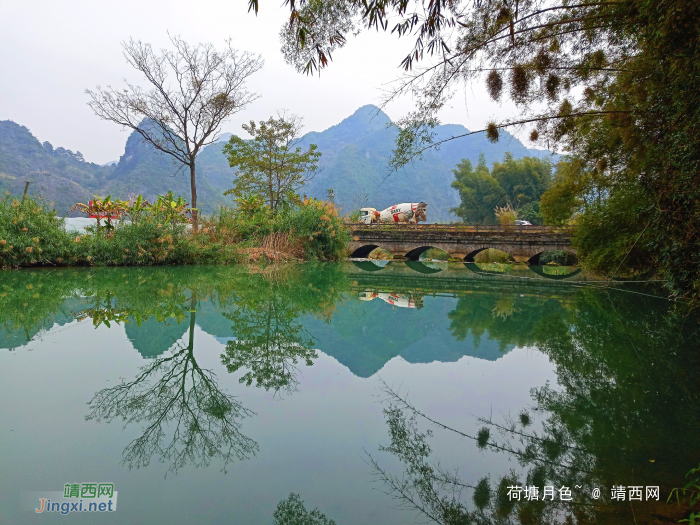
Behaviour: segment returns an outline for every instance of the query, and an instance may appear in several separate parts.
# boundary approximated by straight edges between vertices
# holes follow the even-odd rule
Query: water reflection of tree
[[[249,386],[255,381],[256,385],[269,390],[291,392],[296,390],[298,385],[298,372],[297,363],[302,362],[311,367],[318,355],[311,347],[313,339],[308,331],[290,315],[291,311],[275,297],[271,297],[257,308],[249,308],[245,306],[225,315],[235,326],[238,339],[227,342],[225,353],[221,355],[222,362],[232,374],[243,367],[247,370],[239,380]]]
[[[144,432],[125,448],[123,462],[131,468],[147,466],[154,455],[159,456],[161,461],[170,463],[169,471],[176,471],[185,465],[206,466],[215,458],[223,462],[224,470],[231,461],[249,458],[256,453],[258,447],[254,441],[241,433],[241,420],[253,414],[237,400],[220,389],[213,371],[201,368],[194,356],[195,300],[190,305],[190,324],[188,345],[177,344],[168,355],[157,358],[142,368],[135,379],[97,392],[89,404],[91,412],[85,419],[100,421],[122,420],[126,423],[145,423]]]
[[[310,511],[306,509],[305,504],[298,494],[291,493],[288,497],[278,503],[274,512],[272,525],[336,525],[335,521],[326,517],[317,507]]]
[[[277,392],[294,392],[298,386],[298,364],[303,363],[310,367],[318,356],[312,346],[315,340],[304,327],[301,320],[304,315],[313,314],[329,322],[344,289],[345,277],[331,267],[322,267],[312,275],[303,275],[304,279],[299,280],[300,275],[250,274],[241,282],[235,298],[227,300],[235,306],[223,316],[231,320],[236,339],[228,342],[225,353],[221,356],[222,362],[232,374],[242,368],[246,370],[239,381],[249,386],[254,382],[256,386]]]
[[[682,485],[685,473],[698,463],[700,392],[696,387],[700,378],[700,357],[694,348],[700,326],[696,318],[679,316],[666,302],[636,294],[581,290],[568,302],[514,297],[515,306],[528,301],[527,308],[514,308],[507,318],[497,314],[484,296],[480,305],[461,303],[451,315],[452,327],[464,333],[486,331],[503,344],[526,344],[538,347],[555,364],[559,387],[548,385],[532,391],[534,406],[530,412],[498,422],[490,418],[480,419],[483,428],[475,435],[442,424],[390,389],[386,415],[391,443],[383,449],[397,457],[405,467],[401,477],[384,470],[374,457],[369,460],[390,494],[439,523],[550,523],[565,518],[572,523],[646,523],[679,518],[684,510],[664,505],[664,499],[672,487]],[[464,482],[455,471],[430,461],[430,430],[420,431],[420,421],[472,440],[479,448],[507,454],[517,460],[526,474],[503,473],[495,484],[484,478],[474,487]],[[508,501],[507,492],[509,485],[538,485],[541,497],[544,485],[571,487],[575,503]],[[620,503],[609,500],[612,485],[631,486],[659,485],[662,493],[661,502]],[[590,496],[594,487],[602,489],[602,497],[597,501]]]

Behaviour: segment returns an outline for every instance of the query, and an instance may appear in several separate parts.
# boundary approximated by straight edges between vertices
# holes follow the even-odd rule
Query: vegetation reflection
[[[314,338],[304,326],[302,320],[303,315],[312,314],[329,322],[343,291],[344,275],[326,267],[326,271],[319,271],[310,282],[300,282],[288,266],[286,271],[263,275],[253,273],[236,292],[234,308],[223,314],[235,328],[236,338],[227,343],[225,353],[221,355],[222,362],[232,374],[242,368],[246,370],[239,381],[249,386],[253,384],[266,390],[290,393],[297,389],[297,363],[302,362],[310,367],[318,356],[313,348]]]
[[[453,335],[463,338],[469,331],[477,337],[486,333],[503,345],[534,346],[546,354],[556,367],[558,384],[532,389],[532,405],[527,411],[498,420],[485,416],[474,421],[479,431],[464,430],[443,424],[386,384],[388,403],[384,411],[391,442],[381,449],[400,459],[405,473],[398,475],[385,469],[376,457],[369,461],[391,495],[438,523],[600,523],[651,523],[657,518],[678,520],[688,508],[665,505],[666,496],[683,482],[685,473],[697,463],[700,394],[697,389],[700,360],[694,345],[700,326],[696,318],[671,307],[669,303],[640,294],[583,289],[568,297],[539,297],[535,294],[471,295],[461,298],[450,316]],[[500,474],[497,481],[484,478],[477,484],[466,483],[456,470],[431,459],[431,428],[471,440],[481,451],[509,454],[522,468]],[[611,499],[612,486],[660,486],[661,500],[623,503]],[[573,501],[542,501],[544,486],[571,487]],[[512,486],[538,487],[539,500],[513,499],[507,494]],[[596,486],[602,491],[599,500],[592,495]]]
[[[131,468],[148,467],[152,456],[157,455],[161,461],[170,463],[169,471],[175,471],[188,464],[198,467],[207,467],[213,458],[223,462],[223,471],[231,461],[246,459],[254,455],[259,448],[254,441],[241,433],[241,419],[254,415],[236,399],[219,388],[215,374],[199,365],[194,356],[194,334],[197,302],[194,297],[190,302],[189,340],[187,346],[178,342],[166,356],[159,357],[142,367],[134,380],[98,391],[89,403],[91,412],[85,419],[100,421],[123,420],[126,426],[131,423],[146,424],[143,433],[125,448],[123,462]]]

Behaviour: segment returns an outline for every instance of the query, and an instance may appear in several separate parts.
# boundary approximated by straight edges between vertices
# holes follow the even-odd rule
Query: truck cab
[[[373,208],[360,208],[360,214],[359,223],[370,224],[377,222],[378,212]]]

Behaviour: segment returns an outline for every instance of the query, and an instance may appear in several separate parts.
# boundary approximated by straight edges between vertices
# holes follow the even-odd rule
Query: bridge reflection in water
[[[400,272],[399,268],[409,269],[420,274],[439,274],[445,271],[445,276],[449,278],[463,278],[472,275],[483,275],[538,278],[556,280],[568,280],[581,275],[582,270],[576,267],[556,266],[493,264],[480,264],[471,262],[461,263],[453,263],[430,261],[419,261],[353,260],[352,264],[361,270],[367,272],[377,272],[387,269]]]

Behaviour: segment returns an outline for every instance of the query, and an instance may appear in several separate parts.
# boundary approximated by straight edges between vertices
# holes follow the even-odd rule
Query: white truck
[[[359,300],[364,301],[370,301],[376,298],[378,298],[393,306],[404,308],[422,308],[423,306],[422,298],[415,299],[411,294],[398,294],[394,292],[389,293],[383,292],[374,292],[367,291],[359,293]]]
[[[383,223],[409,223],[414,224],[421,221],[426,221],[426,212],[427,204],[423,202],[418,203],[403,203],[394,205],[379,212],[373,208],[361,208],[359,221],[366,224]]]

